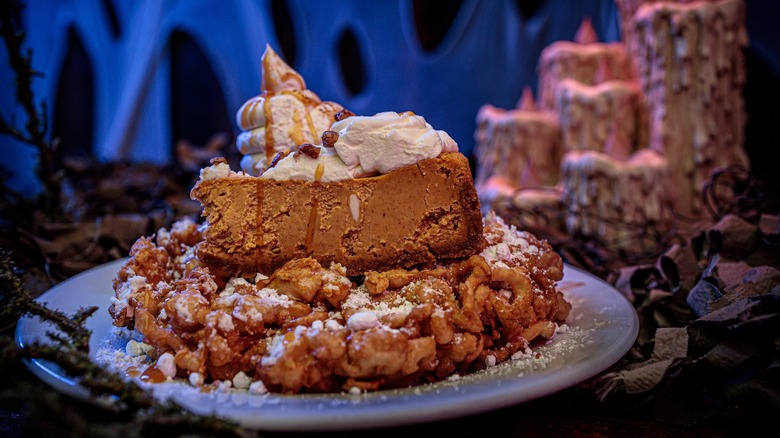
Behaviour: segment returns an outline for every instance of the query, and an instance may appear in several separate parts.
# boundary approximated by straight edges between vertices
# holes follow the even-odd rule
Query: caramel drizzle
[[[282,83],[287,82],[291,78],[295,79],[300,89],[305,89],[305,84],[302,79],[302,77],[293,71],[287,71],[283,72],[280,78]],[[266,90],[267,88],[266,84],[268,84],[269,80],[268,73],[270,70],[265,64],[265,60],[263,60],[263,67],[264,75],[262,84],[262,89]]]
[[[288,133],[290,137],[296,145],[299,145],[305,143],[305,139],[303,135],[301,119],[298,111],[294,111],[293,116],[293,122]]]
[[[273,159],[275,148],[272,130],[270,129],[272,122],[272,115],[270,101],[273,94],[266,85],[270,83],[270,71],[265,64],[265,59],[263,59],[263,75],[261,85],[262,96],[264,97],[264,104],[263,108],[265,119],[265,149],[267,162]]]
[[[315,181],[319,181],[321,180],[324,173],[324,167],[323,163],[318,163],[316,168],[315,170],[314,179]]]
[[[285,90],[280,93],[283,94],[287,94],[292,96],[299,100],[303,104],[305,109],[304,116],[310,132],[312,134],[312,138],[316,141],[318,139],[318,135],[312,118],[311,113],[308,109],[309,106],[315,106],[321,102],[319,102],[309,97],[306,97],[301,91],[297,90]]]
[[[275,145],[272,131],[270,128],[273,122],[273,119],[270,104],[271,98],[276,94],[266,87],[270,83],[269,68],[263,68],[263,76],[261,85],[262,95],[264,98],[264,104],[263,109],[265,117],[265,146],[266,160],[270,162],[276,154],[275,149]],[[288,94],[293,96],[297,99],[304,105],[306,122],[313,139],[317,139],[318,135],[311,115],[307,108],[310,104],[315,104],[320,103],[313,99],[305,97],[300,90],[282,90],[280,94]],[[283,77],[283,81],[296,76],[293,72],[288,72]],[[302,81],[298,81],[300,87],[302,91],[306,85]],[[242,113],[242,120],[244,115]],[[250,106],[254,107],[254,104]]]
[[[251,122],[250,118],[260,101],[261,96],[255,96],[246,104],[243,107],[241,115],[241,120],[242,128],[246,128],[251,126]]]
[[[308,110],[306,111],[305,112],[305,117],[311,133],[314,140],[316,141],[318,137],[316,131],[310,112]]]
[[[257,179],[256,184],[256,195],[257,203],[256,214],[256,225],[255,242],[258,249],[263,246],[263,221],[262,212],[263,202],[262,204],[263,196],[263,188],[261,179]],[[260,254],[259,250],[256,254]]]
[[[272,118],[272,113],[270,105],[271,95],[270,93],[264,92],[265,96],[264,105],[263,109],[265,117],[265,145],[266,159],[270,162],[275,154],[275,147],[274,143],[273,134],[271,127],[273,121]]]
[[[315,226],[317,216],[318,198],[312,198],[312,207],[309,218],[306,235],[305,241],[306,255],[310,255],[312,251],[312,243]]]

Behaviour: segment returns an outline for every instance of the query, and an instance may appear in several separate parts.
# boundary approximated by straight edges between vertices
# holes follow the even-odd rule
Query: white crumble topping
[[[174,258],[174,266],[181,266],[185,265],[187,260],[191,260],[196,258],[195,253],[196,248],[194,247],[187,247],[186,251],[179,255]],[[182,276],[182,273],[178,270],[173,270],[174,278],[179,280]]]
[[[234,376],[232,380],[232,385],[237,389],[246,389],[251,385],[252,379],[246,374],[242,371],[238,371]]]
[[[367,307],[371,305],[372,303],[368,290],[365,285],[361,285],[356,288],[352,289],[349,294],[341,305],[342,309],[362,309]]]
[[[245,323],[253,324],[251,325],[262,323],[263,319],[262,312],[257,307],[250,305],[244,306],[245,300],[243,297],[238,297],[234,306],[232,313],[233,318],[234,318]]]
[[[158,246],[165,246],[172,241],[171,233],[173,230],[173,226],[176,226],[176,223],[173,223],[170,230],[163,227],[158,229],[155,235],[155,241]]]
[[[519,360],[524,357],[526,357],[532,354],[532,350],[528,347],[525,347],[525,349],[520,349],[513,354],[510,358],[513,360]]]
[[[261,302],[267,305],[280,306],[284,307],[288,307],[293,304],[292,300],[289,296],[285,295],[280,295],[276,289],[270,288],[263,288],[255,294],[261,298]]]
[[[217,391],[222,392],[228,392],[231,388],[233,383],[229,380],[223,380],[221,381],[217,381],[213,382],[215,383],[217,387]]]
[[[175,314],[180,318],[187,324],[191,324],[195,323],[195,315],[192,314],[191,309],[189,305],[189,301],[178,299],[174,301],[174,306]],[[198,295],[193,298],[196,299],[198,304],[205,306],[208,306],[208,302],[202,295]]]
[[[258,380],[254,381],[249,385],[248,390],[250,394],[259,395],[268,393],[268,389],[267,388],[262,380]]]
[[[507,225],[503,219],[498,216],[493,215],[485,218],[485,225],[496,225],[501,234],[500,238],[496,244],[486,247],[480,255],[492,266],[505,267],[507,263],[512,264],[522,263],[533,257],[537,256],[543,251],[538,247],[530,243],[529,238],[533,235],[525,231],[518,231],[514,225]]]
[[[261,366],[271,366],[275,364],[284,353],[285,349],[285,343],[284,341],[285,337],[285,333],[276,333],[271,339],[268,344],[268,352],[266,356],[262,357],[260,362]],[[297,335],[297,329],[296,332],[292,332]]]
[[[510,260],[512,257],[512,252],[510,248],[506,243],[501,242],[495,245],[495,251],[496,257],[500,260]]]
[[[254,286],[245,279],[241,277],[234,277],[229,280],[220,294],[220,296],[228,296],[232,295],[236,292],[236,288],[239,286],[243,287],[254,288]]]
[[[170,227],[171,234],[183,234],[187,233],[189,228],[196,226],[195,222],[191,217],[185,216],[182,218],[172,223]],[[160,230],[165,230],[165,228],[161,228]]]
[[[226,313],[220,312],[218,317],[217,324],[217,328],[221,331],[225,333],[230,332],[234,330],[234,326],[233,321],[230,315]]]
[[[343,309],[354,309],[358,311],[372,311],[377,317],[381,318],[384,316],[407,316],[417,305],[403,298],[404,291],[408,288],[413,287],[419,287],[421,282],[413,282],[401,289],[395,300],[390,303],[383,301],[376,301],[372,299],[365,285],[352,289],[350,293],[341,305]]]
[[[375,312],[369,311],[362,311],[356,313],[349,317],[347,321],[347,327],[354,332],[356,331],[360,331],[376,327],[380,324],[379,320]]]
[[[173,379],[176,375],[177,370],[173,354],[168,352],[161,354],[157,361],[156,367],[168,380]]]
[[[325,326],[328,330],[333,331],[338,331],[345,327],[335,320],[331,319],[327,319],[325,323]]]
[[[199,182],[229,177],[246,177],[249,176],[242,171],[236,172],[231,170],[229,164],[223,162],[219,162],[201,169],[199,175]]]
[[[294,328],[293,332],[296,338],[300,338],[303,334],[305,334],[308,329],[307,327],[300,325]]]
[[[148,283],[146,277],[137,275],[131,275],[127,281],[119,285],[115,295],[110,298],[110,303],[120,308],[125,308],[128,316],[133,317],[133,309],[129,305],[128,300],[137,294],[140,290],[151,287]]]
[[[240,299],[243,296],[237,293],[233,293],[228,295],[224,295],[220,294],[219,296],[214,299],[214,306],[217,307],[228,308],[236,306],[236,301]]]
[[[202,374],[197,372],[193,372],[188,376],[188,380],[191,385],[195,387],[199,387],[203,385],[204,381],[203,375]]]
[[[126,345],[125,351],[129,356],[134,357],[145,356],[149,351],[153,349],[151,345],[131,339]]]

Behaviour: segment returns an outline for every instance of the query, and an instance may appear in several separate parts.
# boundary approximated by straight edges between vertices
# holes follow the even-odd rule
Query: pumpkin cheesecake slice
[[[439,259],[466,257],[480,252],[484,245],[480,207],[467,159],[460,152],[446,152],[380,175],[329,182],[298,180],[277,180],[231,173],[223,162],[216,162],[214,171],[223,176],[201,179],[192,191],[192,196],[202,203],[207,225],[197,251],[199,259],[215,273],[230,276],[254,276],[257,272],[270,273],[292,259],[312,256],[324,265],[334,262],[344,265],[349,275],[359,275],[367,271],[409,267]]]

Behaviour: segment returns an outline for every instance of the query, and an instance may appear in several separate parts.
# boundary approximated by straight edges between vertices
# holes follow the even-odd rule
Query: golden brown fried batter
[[[192,254],[203,237],[194,222],[185,220],[157,233],[156,239],[139,238],[114,282],[115,295],[109,310],[116,326],[136,329],[154,349],[153,357],[168,351],[174,354],[180,377],[199,372],[206,382],[231,379],[240,371],[260,381],[271,391],[288,393],[344,391],[353,388],[371,390],[412,385],[439,380],[456,373],[469,373],[506,360],[537,338],[551,338],[572,308],[555,286],[563,274],[563,262],[547,243],[528,233],[516,231],[491,214],[485,218],[484,234],[489,246],[480,254],[407,270],[371,271],[360,277],[347,277],[345,268],[334,263],[326,268],[312,258],[294,259],[272,273],[259,273],[253,278],[218,278]]]

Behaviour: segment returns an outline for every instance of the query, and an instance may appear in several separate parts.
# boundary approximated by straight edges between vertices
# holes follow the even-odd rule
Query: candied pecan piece
[[[282,151],[278,153],[277,153],[275,157],[272,160],[268,168],[272,168],[276,166],[280,160],[287,156],[289,153],[289,151]]]
[[[333,147],[338,139],[339,135],[338,132],[327,130],[329,131],[324,131],[321,138],[323,146],[328,147]]]
[[[294,157],[299,157],[302,153],[310,157],[310,158],[317,159],[320,153],[320,149],[313,145],[308,143],[295,147]]]
[[[344,110],[340,111],[334,115],[334,117],[336,121],[340,121],[349,117],[355,116],[355,114],[354,113],[347,109],[342,109]]]

